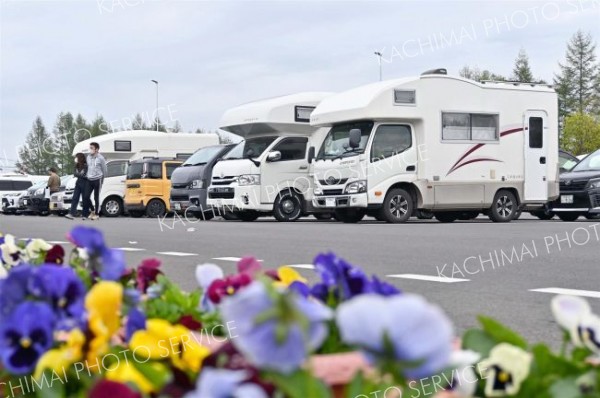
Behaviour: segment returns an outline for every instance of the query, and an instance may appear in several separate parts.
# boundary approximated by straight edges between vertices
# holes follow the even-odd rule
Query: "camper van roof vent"
[[[435,69],[427,70],[420,75],[429,75],[433,74],[440,75],[447,75],[447,69],[443,68],[439,68]]]

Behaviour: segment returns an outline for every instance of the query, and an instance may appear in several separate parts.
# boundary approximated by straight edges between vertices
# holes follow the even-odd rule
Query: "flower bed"
[[[149,258],[134,268],[127,268],[123,252],[107,247],[100,231],[82,226],[73,229],[68,237],[74,246],[68,249],[36,239],[18,243],[12,235],[0,236],[0,385],[5,396],[68,397],[145,397],[250,398],[273,397],[421,397],[425,396],[555,398],[600,397],[600,374],[597,365],[600,348],[600,319],[592,313],[586,301],[575,297],[555,296],[551,305],[557,322],[565,331],[562,351],[554,354],[546,344],[529,344],[515,332],[489,318],[480,316],[481,328],[469,330],[457,340],[451,322],[441,309],[419,296],[406,293],[330,253],[316,256],[314,263],[320,281],[311,285],[292,268],[264,269],[253,257],[240,260],[236,274],[226,276],[218,266],[209,263],[196,267],[197,289],[186,293],[161,273],[159,260]]]

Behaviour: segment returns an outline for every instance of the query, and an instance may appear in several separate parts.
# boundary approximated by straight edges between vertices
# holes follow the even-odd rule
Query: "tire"
[[[199,211],[200,212],[192,212],[193,216],[199,220],[208,221],[214,218],[214,213],[211,211],[207,211],[203,212]]]
[[[330,213],[314,213],[313,216],[318,220],[331,220],[333,217],[334,216]]]
[[[139,218],[143,216],[144,214],[144,212],[139,210],[132,210],[128,212],[129,216],[133,217],[134,218]]]
[[[405,190],[400,188],[396,188],[389,191],[384,199],[382,207],[380,210],[380,217],[385,221],[389,223],[404,223],[409,220],[413,213],[414,205],[411,195]]]
[[[101,212],[102,216],[109,217],[116,217],[120,216],[123,212],[123,203],[120,197],[115,196],[111,196],[106,198],[102,204],[101,208]]]
[[[221,215],[221,217],[224,219],[229,221],[238,220],[237,216],[233,213],[229,212],[226,212]]]
[[[600,219],[600,214],[596,213],[588,213],[584,215],[585,218],[589,220],[595,220]]]
[[[492,203],[489,213],[489,218],[494,222],[510,222],[514,217],[518,209],[518,204],[515,196],[510,190],[502,189],[497,192]]]
[[[164,203],[159,199],[153,199],[147,204],[146,209],[146,215],[151,218],[161,217],[165,216],[166,212],[166,207]]]
[[[339,209],[335,210],[335,217],[340,221],[344,223],[357,223],[363,219],[366,214],[366,209],[356,208],[349,208],[347,209]]]
[[[514,218],[513,216],[513,220],[518,220],[522,214],[522,210],[520,209],[519,208],[516,212]]]
[[[579,217],[582,214],[577,213],[567,212],[560,212],[562,213],[557,213],[560,220],[568,222],[576,221]]]
[[[250,222],[254,221],[259,218],[259,213],[251,210],[246,210],[248,211],[242,211],[234,213],[236,216],[236,218],[242,221],[246,222]]]
[[[531,211],[530,214],[540,219],[541,220],[550,220],[556,215],[552,212],[551,212],[544,210],[541,210],[537,211]]]
[[[434,216],[439,222],[446,223],[450,223],[456,221],[458,218],[458,214],[454,212],[436,212],[435,211]]]
[[[416,215],[418,219],[423,219],[427,220],[432,219],[434,218],[434,214],[431,212],[427,210],[417,210]]]
[[[302,213],[302,197],[292,189],[286,189],[279,194],[275,201],[273,208],[273,214],[276,219],[281,222],[288,222],[295,221],[301,217]]]

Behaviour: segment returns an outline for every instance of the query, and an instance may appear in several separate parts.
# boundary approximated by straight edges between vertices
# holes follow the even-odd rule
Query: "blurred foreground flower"
[[[480,362],[482,372],[486,379],[485,392],[487,397],[500,397],[513,395],[519,392],[521,384],[529,375],[530,367],[533,358],[531,354],[515,346],[505,343],[500,343],[491,350],[488,358]]]

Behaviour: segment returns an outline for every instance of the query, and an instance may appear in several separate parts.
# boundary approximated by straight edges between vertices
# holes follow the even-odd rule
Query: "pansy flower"
[[[208,289],[214,281],[222,279],[225,276],[221,268],[214,264],[206,263],[206,264],[197,265],[195,273],[196,279],[198,284],[202,290],[201,306],[202,310],[209,312],[214,311],[216,307],[213,302],[209,299],[208,294]]]
[[[68,236],[69,240],[78,247],[85,249],[86,253],[89,258],[92,270],[102,279],[113,281],[119,280],[125,271],[125,256],[122,250],[108,248],[105,244],[102,233],[98,229],[82,226],[78,226],[73,228]]]
[[[215,304],[219,304],[224,297],[233,295],[242,288],[252,283],[252,279],[249,274],[245,273],[228,276],[222,279],[218,279],[212,282],[207,291],[208,298]]]
[[[20,304],[0,325],[0,359],[3,367],[12,374],[16,375],[27,374],[33,371],[38,360],[53,345],[53,337],[54,315],[52,309],[45,303],[27,301]]]
[[[82,359],[82,353],[85,342],[85,337],[82,331],[78,329],[74,329],[68,333],[66,341],[61,347],[49,350],[41,357],[37,363],[34,375],[35,378],[39,380],[43,377],[43,373],[46,369],[50,369],[59,374],[72,364]]]
[[[85,307],[88,313],[88,320],[89,332],[93,335],[89,345],[88,360],[93,361],[106,353],[109,347],[110,338],[120,329],[120,325],[121,310],[123,298],[123,289],[121,285],[115,282],[105,281],[101,281],[93,286],[88,293],[85,299]]]
[[[108,380],[100,380],[91,390],[89,393],[89,398],[111,398],[115,397],[124,398],[141,398],[141,394],[132,390],[126,385],[119,382],[112,381]]]
[[[0,279],[0,324],[4,318],[12,313],[15,308],[27,298],[32,293],[30,290],[31,281],[34,273],[34,267],[25,264],[12,268],[5,279]]]
[[[49,251],[53,246],[42,239],[32,239],[27,242],[25,249],[25,253],[30,262],[38,259],[42,253]]]
[[[133,306],[128,313],[125,331],[125,337],[128,342],[131,339],[132,335],[139,330],[142,330],[146,328],[146,317],[144,313]]]
[[[55,264],[60,265],[64,264],[64,260],[65,254],[64,248],[60,245],[57,244],[53,246],[47,252],[44,261],[49,264]]]
[[[15,236],[8,234],[3,237],[3,241],[0,245],[0,258],[1,262],[9,268],[14,266],[18,264],[22,261],[22,257],[24,256],[24,252],[16,243]]]
[[[532,355],[518,347],[507,343],[500,343],[491,350],[488,358],[480,362],[480,367],[486,381],[485,390],[486,396],[491,397],[499,397],[515,395],[519,392],[521,385],[529,374],[532,360]]]
[[[203,369],[197,381],[197,386],[195,391],[186,394],[184,398],[229,398],[233,397],[254,398],[268,398],[268,396],[261,386],[248,382],[249,372],[242,370],[216,369],[211,367]]]
[[[580,347],[586,347],[596,355],[600,357],[600,317],[590,313],[584,315],[579,321],[572,334],[572,339],[574,344]]]
[[[143,260],[137,270],[136,281],[138,290],[146,294],[147,289],[152,283],[156,282],[158,275],[162,274],[159,268],[161,264],[160,260],[153,258]]]
[[[296,282],[302,283],[306,284],[307,282],[306,278],[302,277],[297,271],[290,267],[286,266],[282,266],[277,269],[276,276],[277,274],[277,280],[274,281],[274,285],[280,287],[287,287]]]

